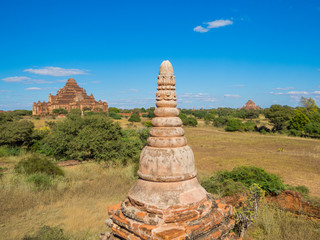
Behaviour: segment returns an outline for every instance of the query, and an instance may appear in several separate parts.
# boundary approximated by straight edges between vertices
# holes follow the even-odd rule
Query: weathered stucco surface
[[[230,217],[232,210],[231,206],[215,201],[201,186],[196,177],[195,161],[192,150],[187,144],[179,113],[177,108],[175,86],[176,82],[173,72],[173,67],[169,61],[164,61],[160,67],[156,97],[157,107],[154,112],[156,117],[152,121],[153,127],[150,131],[150,136],[147,141],[148,146],[143,149],[140,156],[140,162],[138,174],[139,178],[128,194],[127,198],[121,203],[109,208],[110,219],[105,222],[112,229],[112,233],[107,233],[100,238],[105,239],[229,239],[236,239],[230,232],[234,225],[234,221]]]

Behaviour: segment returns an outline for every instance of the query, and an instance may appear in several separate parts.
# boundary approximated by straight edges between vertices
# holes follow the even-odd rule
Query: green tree
[[[32,135],[34,127],[34,124],[30,121],[24,120],[19,121],[7,122],[0,125],[0,145],[9,145],[13,146],[30,145],[32,139]]]
[[[300,131],[302,131],[307,124],[310,123],[310,119],[304,114],[301,111],[297,110],[295,112],[295,116],[290,120],[289,129],[294,129]]]
[[[311,122],[305,126],[304,131],[307,134],[311,137],[313,137],[320,138],[320,122]]]
[[[122,115],[118,114],[114,112],[109,112],[109,116],[113,119],[122,119]]]
[[[113,112],[114,113],[120,113],[120,109],[119,109],[115,107],[111,107],[108,109],[109,113]]]
[[[149,112],[148,113],[148,118],[152,119],[153,118],[155,117],[154,111],[155,109],[155,107],[151,107],[145,111]]]
[[[274,105],[272,105],[272,106],[264,111],[265,117],[269,119],[270,121],[274,126],[274,130],[278,131],[283,129],[288,126],[289,120],[294,116],[294,112],[292,108],[288,106]]]
[[[139,114],[135,113],[132,113],[132,114],[128,120],[128,121],[133,122],[141,122],[141,118],[140,118]]]
[[[316,104],[314,99],[310,98],[301,97],[300,101],[300,105],[305,108],[307,114],[312,114],[317,112],[318,110],[318,106]]]
[[[77,115],[74,115],[60,122],[51,125],[51,133],[46,136],[41,142],[37,151],[48,155],[52,155],[58,159],[67,159],[88,160],[92,159],[97,161],[116,162],[125,164],[129,161],[137,161],[142,145],[139,134],[133,133],[128,136],[125,131],[122,131],[119,125],[106,116],[97,114],[98,115],[86,116],[82,117]]]
[[[57,108],[59,109],[54,109],[52,110],[52,114],[61,115],[59,114],[64,114],[64,115],[68,113],[68,111],[67,110],[62,108]]]
[[[252,109],[248,109],[250,110],[245,110],[245,118],[248,119],[254,119],[259,117],[259,111]]]
[[[242,120],[231,118],[229,120],[228,118],[227,124],[225,130],[228,131],[242,131],[243,129],[243,125],[241,121]]]

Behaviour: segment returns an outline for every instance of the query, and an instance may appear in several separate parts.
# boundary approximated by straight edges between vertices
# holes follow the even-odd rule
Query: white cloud
[[[24,70],[24,72],[28,72],[41,75],[58,76],[65,76],[78,75],[82,75],[87,74],[87,72],[83,70],[77,69],[66,69],[58,67],[43,67],[45,68],[34,69],[32,68]]]
[[[199,26],[195,27],[193,30],[196,32],[204,33],[209,31],[210,29],[214,28],[218,28],[233,24],[233,21],[231,20],[226,20],[220,19],[222,20],[217,20],[210,22],[204,23],[207,24],[207,27]]]
[[[216,98],[215,98],[211,96],[207,93],[183,93],[185,94],[178,95],[178,101],[184,103],[188,103],[194,101],[214,102],[217,101]]]
[[[133,92],[139,92],[139,90],[137,89],[128,89],[128,91]]]
[[[225,94],[224,97],[229,98],[241,98],[241,96],[236,94]]]
[[[29,87],[31,88],[26,88],[26,90],[41,90],[41,88],[35,87]]]
[[[288,95],[308,95],[309,93],[305,91],[291,91],[286,93]]]
[[[283,95],[283,93],[281,92],[270,92],[270,94],[275,95]]]
[[[291,90],[295,88],[293,87],[284,87],[286,88],[277,87],[279,88],[275,88],[275,90]]]
[[[314,91],[313,94],[318,94],[316,95],[320,94],[320,91]]]
[[[2,80],[6,82],[23,82],[27,80],[31,80],[30,79],[29,77],[21,76],[14,76],[16,77],[11,77],[3,78]]]
[[[233,21],[229,20],[216,20],[214,21],[206,23],[208,24],[208,27],[206,28],[217,28],[229,25],[232,25],[233,23]]]
[[[9,77],[2,79],[3,81],[8,82],[18,82],[26,84],[34,84],[32,83],[41,84],[52,84],[53,82],[54,81],[50,81],[39,79],[32,79],[28,77],[22,76],[17,76],[13,77]]]
[[[210,30],[201,26],[198,26],[193,29],[196,33],[197,32],[204,33],[209,31]]]

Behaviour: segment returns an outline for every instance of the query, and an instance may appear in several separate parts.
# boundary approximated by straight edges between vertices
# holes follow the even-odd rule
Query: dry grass
[[[98,234],[106,230],[104,220],[108,218],[107,207],[123,200],[135,180],[133,176],[133,165],[125,168],[106,168],[102,165],[94,163],[86,163],[81,165],[65,168],[66,177],[55,181],[54,187],[50,190],[40,192],[33,189],[32,185],[28,184],[23,177],[15,174],[12,169],[20,157],[10,157],[8,158],[0,158],[0,166],[7,169],[0,183],[0,240],[20,239],[26,234],[31,234],[44,225],[56,226],[60,225],[68,233],[72,234],[77,239],[97,239]],[[280,175],[288,183],[294,185],[306,185],[311,191],[311,195],[320,196],[319,186],[320,178],[320,140],[294,138],[277,135],[262,135],[255,133],[229,133],[210,127],[185,128],[186,136],[190,145],[194,151],[199,178],[219,170],[231,170],[234,166],[245,165],[252,165],[264,168],[269,172]],[[123,118],[121,124],[127,124],[127,120]],[[138,122],[137,127],[142,125]]]
[[[108,219],[107,207],[117,203],[124,199],[129,189],[135,181],[133,177],[133,166],[129,166],[125,168],[105,168],[101,165],[94,163],[81,164],[82,165],[65,168],[66,175],[65,179],[56,180],[54,187],[50,190],[44,191],[35,191],[32,186],[25,182],[23,177],[15,175],[12,170],[8,170],[2,180],[0,188],[0,239],[20,239],[26,234],[31,234],[37,231],[41,226],[46,225],[55,226],[60,225],[64,228],[66,232],[70,233],[77,239],[85,237],[85,239],[97,239],[98,234],[107,230],[103,220]],[[17,161],[12,157],[5,161],[13,163]]]
[[[320,223],[319,219],[313,219],[302,216],[298,217],[293,214],[267,204],[260,206],[258,213],[258,215],[253,224],[248,230],[245,235],[244,240],[293,240],[291,239],[300,240],[314,240],[320,238]]]
[[[251,165],[263,168],[267,171],[278,175],[282,177],[285,183],[293,185],[306,185],[310,190],[311,195],[320,197],[320,140],[302,138],[288,137],[281,135],[262,135],[258,133],[236,133],[226,132],[210,127],[198,127],[196,128],[185,128],[186,136],[195,156],[197,169],[199,174],[199,178],[219,170],[230,170],[236,166],[245,165]]]

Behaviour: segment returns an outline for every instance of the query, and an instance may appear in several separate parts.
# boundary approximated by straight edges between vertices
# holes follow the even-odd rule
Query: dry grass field
[[[106,230],[104,220],[108,218],[107,207],[121,201],[135,181],[133,166],[108,168],[102,164],[92,163],[86,163],[71,167],[64,167],[66,177],[55,180],[51,189],[44,191],[37,191],[23,176],[15,174],[13,170],[14,166],[22,157],[6,157],[0,159],[0,166],[6,169],[0,181],[0,239],[6,240],[13,239],[21,239],[24,235],[33,233],[43,225],[61,226],[76,239],[97,239],[98,234]],[[185,128],[188,143],[193,149],[196,161],[196,165],[200,179],[218,170],[231,170],[234,166],[247,165],[254,165],[281,176],[287,184],[307,186],[311,190],[311,195],[320,197],[319,185],[320,179],[320,140],[294,138],[278,135],[263,135],[256,133],[230,133],[211,127],[202,126],[194,128]],[[121,124],[124,128],[128,120],[122,120]],[[142,126],[141,123],[134,125]]]
[[[288,137],[281,135],[264,135],[257,133],[248,133],[228,132],[210,127],[198,127],[196,128],[185,128],[186,136],[188,140],[188,144],[192,147],[196,161],[196,166],[199,174],[199,178],[219,170],[230,170],[234,167],[242,165],[251,165],[260,167],[271,173],[277,174],[282,177],[286,184],[297,185],[306,185],[310,190],[310,194],[314,196],[320,197],[320,141],[315,139],[310,139],[294,137]]]

